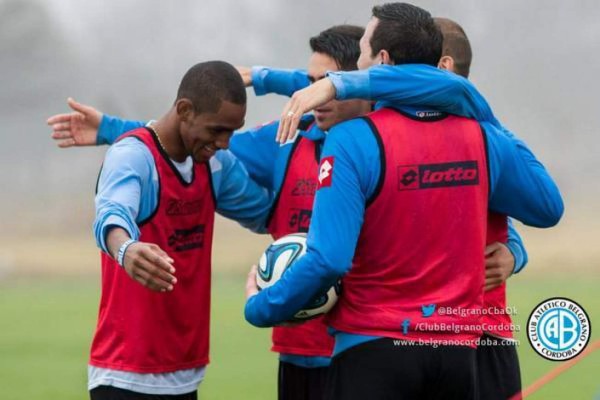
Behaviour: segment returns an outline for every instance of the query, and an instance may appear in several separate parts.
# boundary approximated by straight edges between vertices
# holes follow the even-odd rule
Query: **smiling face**
[[[183,144],[187,154],[191,155],[194,160],[199,163],[206,162],[214,155],[217,150],[229,148],[229,141],[234,131],[242,127],[244,123],[246,108],[246,104],[237,104],[227,101],[222,101],[220,106],[217,112],[211,113],[212,112],[197,113],[190,111],[191,115],[180,122],[180,133]]]
[[[316,125],[323,130],[327,130],[336,124],[345,120],[355,118],[369,111],[369,103],[363,100],[348,100],[344,101],[332,100],[314,110]],[[339,67],[333,58],[323,53],[315,52],[310,57],[308,68],[308,73],[310,81],[315,82],[325,77],[326,71],[339,71]]]

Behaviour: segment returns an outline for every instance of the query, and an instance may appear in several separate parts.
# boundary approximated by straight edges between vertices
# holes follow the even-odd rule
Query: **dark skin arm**
[[[124,269],[130,277],[144,286],[154,291],[163,292],[172,291],[177,281],[174,275],[175,271],[173,264],[174,260],[156,244],[141,242],[135,242],[128,247],[124,257]],[[130,239],[129,235],[126,230],[119,227],[114,227],[107,233],[106,243],[110,253],[116,260],[119,249],[124,242]]]

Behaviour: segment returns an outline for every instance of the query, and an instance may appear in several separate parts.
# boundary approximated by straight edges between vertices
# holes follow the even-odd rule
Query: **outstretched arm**
[[[266,220],[271,208],[272,202],[274,197],[272,192],[258,185],[249,175],[243,164],[229,151],[221,150],[210,160],[210,164],[217,203],[217,212],[225,217],[236,221],[246,228],[258,233],[265,233]]]
[[[70,113],[52,115],[47,121],[47,124],[51,126],[53,130],[51,136],[57,143],[58,147],[62,148],[66,148],[74,146],[91,146],[97,144],[97,132],[103,115],[101,112],[90,106],[76,102],[74,99],[69,97],[67,101],[68,106],[74,111]]]
[[[296,91],[303,89],[309,86],[311,82],[306,71],[298,69],[278,69],[259,66],[251,67],[249,74],[250,78],[250,83],[253,87],[256,95],[259,96],[271,93],[274,93],[289,97],[293,95]],[[243,78],[248,75],[248,71],[245,70],[241,72]]]
[[[291,132],[295,131],[299,116],[333,99],[344,100],[355,98],[378,101],[384,105],[401,106],[419,106],[468,117],[499,125],[489,105],[483,97],[469,81],[457,75],[431,66],[419,64],[408,64],[399,66],[379,65],[366,70],[352,71],[329,72],[327,78],[319,81],[307,88],[295,93],[285,107],[281,115],[281,125],[278,134],[279,141],[285,141]]]
[[[51,137],[58,142],[59,148],[66,148],[76,146],[89,146],[107,144],[112,144],[120,136],[127,131],[146,125],[141,121],[134,121],[124,120],[104,114],[98,110],[91,106],[77,102],[70,97],[67,102],[73,113],[57,114],[52,116],[47,120],[47,124],[51,126],[53,130]]]

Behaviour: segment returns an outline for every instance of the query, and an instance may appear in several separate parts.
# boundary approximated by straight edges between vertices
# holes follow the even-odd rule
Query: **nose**
[[[214,144],[218,149],[228,149],[229,147],[229,142],[232,135],[232,131],[231,133],[227,133],[219,135],[215,141]]]

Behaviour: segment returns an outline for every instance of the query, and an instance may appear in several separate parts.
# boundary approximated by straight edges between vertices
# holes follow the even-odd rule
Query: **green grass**
[[[22,278],[0,282],[0,399],[14,400],[57,399],[66,400],[87,398],[86,385],[86,366],[89,344],[95,324],[100,285],[93,278],[77,278],[45,279]],[[213,290],[211,353],[211,364],[200,390],[201,399],[274,399],[276,391],[276,356],[268,350],[270,343],[270,331],[252,328],[243,321],[243,276],[235,274],[215,276]],[[598,280],[556,275],[543,278],[535,275],[526,275],[513,280],[510,290],[510,302],[519,309],[515,320],[524,329],[516,337],[522,341],[519,349],[524,387],[560,364],[540,358],[530,347],[524,332],[526,320],[533,307],[545,298],[556,296],[566,296],[580,303],[589,312],[593,325],[600,322],[600,301]],[[534,395],[530,399],[600,399],[600,354],[594,354],[581,362]],[[594,325],[592,332],[592,341],[600,337]]]

